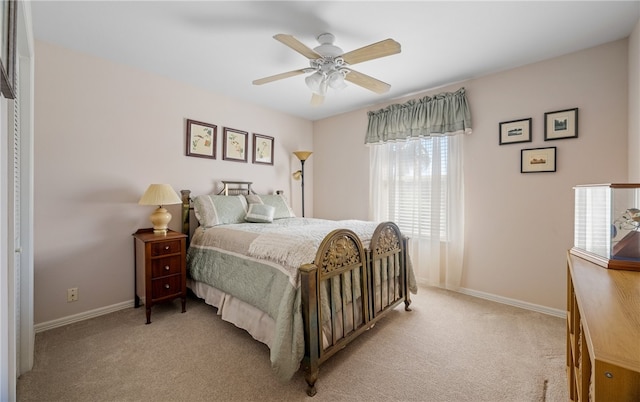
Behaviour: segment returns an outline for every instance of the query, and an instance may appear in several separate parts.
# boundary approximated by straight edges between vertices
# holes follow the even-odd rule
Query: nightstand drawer
[[[152,280],[152,289],[153,299],[156,300],[182,293],[182,286],[181,275],[177,274],[179,275],[174,275]]]
[[[168,256],[170,257],[159,258],[152,260],[152,278],[156,278],[178,273],[180,273],[182,269],[182,255]]]
[[[151,256],[153,257],[181,252],[181,240],[174,240],[176,241],[171,241],[155,242],[151,244]]]

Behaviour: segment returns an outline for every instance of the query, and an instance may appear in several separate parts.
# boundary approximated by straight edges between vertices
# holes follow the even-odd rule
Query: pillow
[[[257,204],[249,204],[249,209],[244,219],[248,222],[261,223],[271,223],[273,220],[275,209],[273,206],[264,204]]]
[[[199,195],[194,200],[194,212],[201,226],[206,227],[211,227],[224,224],[237,223],[243,223],[247,210],[247,204],[246,200],[243,196],[207,195]]]
[[[273,219],[278,219],[296,217],[293,211],[288,204],[285,198],[281,195],[245,195],[246,199],[249,204],[262,204],[269,205],[275,208]]]

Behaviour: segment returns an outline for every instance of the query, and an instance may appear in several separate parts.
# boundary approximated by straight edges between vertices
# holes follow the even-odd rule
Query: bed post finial
[[[190,216],[190,190],[181,190],[182,208],[182,233],[189,236],[190,232],[189,220]],[[187,242],[188,245],[188,239]]]

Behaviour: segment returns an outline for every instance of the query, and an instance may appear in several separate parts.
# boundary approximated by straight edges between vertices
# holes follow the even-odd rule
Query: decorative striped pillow
[[[249,205],[254,204],[262,204],[271,206],[275,208],[273,219],[278,219],[295,217],[294,212],[288,204],[285,198],[281,195],[245,195],[247,201]]]
[[[249,204],[249,208],[245,218],[246,222],[263,223],[269,223],[273,222],[273,220],[275,209],[273,206],[264,204],[257,204]]]
[[[247,203],[245,197],[240,195],[236,196],[214,195],[199,195],[194,200],[194,212],[201,226],[206,227],[211,227],[224,224],[239,223],[243,223],[247,210]]]

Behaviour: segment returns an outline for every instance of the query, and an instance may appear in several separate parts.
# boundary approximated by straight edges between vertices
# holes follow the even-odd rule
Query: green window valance
[[[409,101],[403,104],[393,104],[381,110],[368,112],[369,118],[365,144],[371,144],[402,140],[414,137],[425,137],[437,135],[451,135],[463,133],[467,134],[471,133],[471,116],[464,87],[453,93],[442,93],[431,97],[427,96],[423,98]]]

